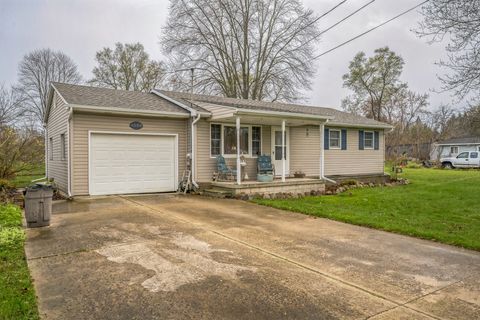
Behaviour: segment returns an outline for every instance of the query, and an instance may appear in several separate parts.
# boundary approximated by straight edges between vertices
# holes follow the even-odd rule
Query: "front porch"
[[[210,188],[204,190],[205,195],[224,197],[235,197],[243,195],[255,195],[264,197],[265,195],[272,196],[283,194],[290,196],[301,196],[313,194],[323,194],[325,191],[325,181],[317,178],[286,178],[283,182],[281,178],[275,178],[272,182],[244,181],[240,184],[234,181],[211,182]]]

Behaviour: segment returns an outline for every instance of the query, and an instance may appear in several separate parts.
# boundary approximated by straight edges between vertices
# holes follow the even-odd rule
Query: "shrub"
[[[357,185],[358,183],[357,181],[352,179],[353,180],[345,180],[340,182],[341,187],[342,186],[349,185]]]
[[[423,167],[421,163],[415,162],[411,161],[407,163],[406,168],[415,169],[419,169]]]
[[[4,191],[5,192],[15,189],[15,185],[10,181],[5,179],[0,179],[0,191]]]

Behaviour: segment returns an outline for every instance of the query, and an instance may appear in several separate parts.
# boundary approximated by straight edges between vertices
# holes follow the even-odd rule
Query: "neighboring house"
[[[256,178],[256,157],[261,154],[271,155],[275,165],[278,181],[284,181],[296,171],[303,171],[307,176],[322,180],[326,176],[384,175],[384,132],[392,127],[386,124],[333,109],[291,104],[264,102],[185,93],[154,90],[150,93],[117,90],[59,83],[52,83],[45,117],[47,152],[46,160],[47,176],[55,180],[60,190],[71,196],[175,191],[185,169],[187,154],[191,154],[193,159],[193,176],[196,184],[210,183],[216,168],[216,155],[223,155],[230,167],[235,168],[239,162],[239,154],[244,153],[247,162],[246,171],[250,177]],[[236,135],[237,127],[240,134],[239,149]]]
[[[388,160],[396,156],[404,156],[408,158],[413,158],[421,160],[425,160],[429,159],[431,152],[431,147],[432,147],[431,143],[417,143],[407,144],[403,144],[396,146],[386,146],[386,155]]]
[[[463,152],[472,151],[480,151],[480,136],[475,137],[465,137],[453,138],[441,141],[434,143],[430,157],[431,160],[437,160],[441,158],[450,157],[454,157]]]

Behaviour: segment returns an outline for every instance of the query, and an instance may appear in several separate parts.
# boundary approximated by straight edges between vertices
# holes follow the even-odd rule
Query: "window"
[[[49,159],[52,160],[53,160],[53,138],[49,138],[49,144],[48,148],[49,154]]]
[[[66,143],[65,134],[61,134],[60,136],[61,146],[61,158],[62,160],[66,160]]]
[[[458,154],[458,146],[454,146],[456,147],[451,147],[450,149],[450,153],[453,154]]]
[[[468,158],[469,154],[468,152],[464,152],[460,153],[457,157],[458,158]]]
[[[478,152],[471,152],[470,154],[470,158],[471,158],[475,159],[478,158]]]
[[[221,154],[221,125],[217,124],[212,124],[211,127],[211,154],[212,156],[216,156]]]
[[[252,127],[252,154],[253,156],[257,156],[261,155],[261,127]]]
[[[211,124],[210,141],[210,152],[212,157],[219,155],[233,156],[237,154],[237,144],[236,127],[232,125]],[[261,154],[261,127],[257,126],[242,126],[240,129],[240,152],[243,154],[253,156],[255,157]]]
[[[224,154],[237,154],[237,146],[236,127],[230,126],[224,126]],[[249,154],[249,127],[240,127],[240,154]]]
[[[364,136],[364,148],[367,149],[373,149],[374,147],[374,133],[370,131],[365,131]]]
[[[329,148],[334,149],[339,149],[340,147],[341,134],[340,130],[330,130],[329,135]]]

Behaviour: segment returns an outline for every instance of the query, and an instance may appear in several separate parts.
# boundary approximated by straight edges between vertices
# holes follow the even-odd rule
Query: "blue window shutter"
[[[347,131],[346,129],[342,129],[341,132],[341,150],[347,150]]]
[[[379,131],[374,131],[374,148],[375,150],[379,150]]]
[[[330,129],[326,128],[324,130],[324,148],[325,150],[329,150],[329,130]]]
[[[364,130],[359,130],[359,150],[364,150]]]

